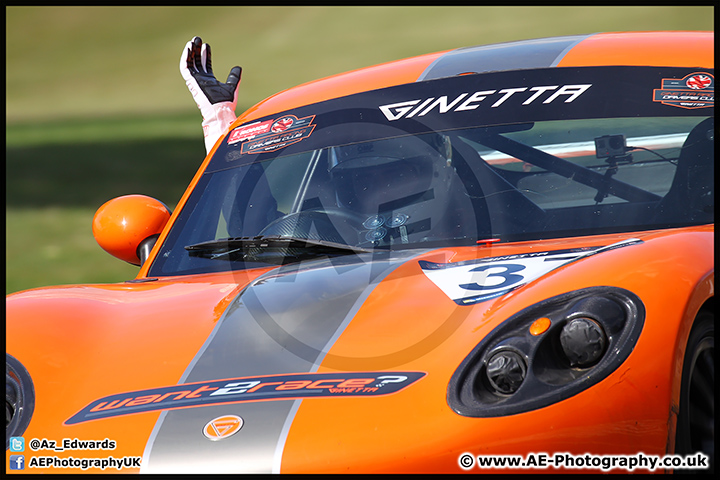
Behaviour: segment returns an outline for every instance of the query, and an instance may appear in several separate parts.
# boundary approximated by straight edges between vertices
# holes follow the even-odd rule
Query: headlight
[[[554,297],[524,309],[501,324],[482,340],[454,373],[449,384],[447,398],[448,403],[458,414],[475,417],[490,417],[517,414],[550,405],[574,395],[604,379],[621,365],[633,350],[644,323],[645,309],[640,299],[629,291],[612,287],[592,287]]]
[[[9,447],[9,441],[10,437],[21,436],[29,424],[34,408],[34,388],[28,372],[18,360],[6,353],[6,451]]]
[[[591,318],[584,317],[580,317],[569,320],[562,329],[560,335],[560,341],[563,351],[571,366],[576,367],[587,367],[593,365],[599,361],[604,353],[607,342],[607,337],[602,327],[598,322]]]
[[[524,358],[520,353],[510,350],[502,348],[490,355],[485,368],[486,374],[492,388],[499,393],[506,394],[511,394],[517,391],[525,378],[527,369]]]

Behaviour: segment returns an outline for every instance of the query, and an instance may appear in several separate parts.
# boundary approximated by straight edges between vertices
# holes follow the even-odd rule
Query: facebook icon
[[[24,455],[10,455],[10,469],[13,470],[23,470],[24,468]]]

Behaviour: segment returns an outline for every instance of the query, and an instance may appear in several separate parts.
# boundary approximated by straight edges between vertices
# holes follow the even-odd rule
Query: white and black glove
[[[206,150],[209,153],[215,143],[225,132],[231,123],[235,121],[236,117],[235,111],[237,99],[237,88],[240,81],[242,69],[238,66],[233,67],[230,72],[226,83],[218,82],[213,73],[211,63],[211,50],[209,45],[202,42],[201,38],[196,36],[185,45],[180,61],[180,71],[203,117],[202,124],[205,142]]]

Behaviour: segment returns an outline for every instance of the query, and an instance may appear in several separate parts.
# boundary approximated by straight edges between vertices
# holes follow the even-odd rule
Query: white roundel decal
[[[529,253],[479,259],[453,263],[437,263],[426,261],[419,262],[424,274],[451,299],[462,306],[476,303],[503,295],[548,273],[553,270],[576,260],[605,251],[641,242],[637,239],[630,239],[607,246]]]
[[[244,422],[241,417],[234,415],[226,415],[214,419],[207,423],[203,429],[203,434],[209,439],[213,441],[217,441],[231,436],[238,432],[242,427]]]

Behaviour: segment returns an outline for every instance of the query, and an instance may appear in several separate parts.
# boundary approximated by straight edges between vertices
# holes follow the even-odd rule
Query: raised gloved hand
[[[225,83],[218,82],[213,73],[211,62],[211,50],[209,45],[203,43],[201,38],[196,36],[185,45],[180,61],[180,71],[203,117],[202,123],[206,149],[208,154],[217,140],[236,118],[235,111],[237,99],[237,88],[240,81],[242,69],[238,65],[232,68]]]

